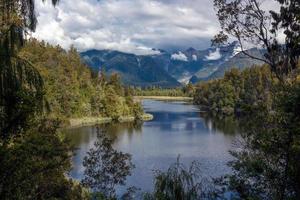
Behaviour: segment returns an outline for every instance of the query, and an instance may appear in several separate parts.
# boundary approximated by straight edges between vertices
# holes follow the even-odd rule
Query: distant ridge
[[[171,53],[165,50],[159,49],[159,54],[143,56],[111,50],[97,50],[93,49],[81,53],[82,58],[86,64],[95,70],[98,70],[100,66],[105,68],[106,72],[110,74],[115,72],[120,74],[124,84],[144,87],[155,86],[164,87],[166,88],[177,87],[183,84],[190,82],[194,83],[203,80],[207,80],[222,77],[226,71],[233,67],[241,69],[257,64],[261,64],[261,62],[252,59],[239,52],[240,48],[237,42],[232,43],[218,48],[214,47],[203,50],[197,50],[192,47],[189,48],[184,51],[175,51]],[[262,58],[263,52],[264,51],[256,49],[249,49],[249,53]]]

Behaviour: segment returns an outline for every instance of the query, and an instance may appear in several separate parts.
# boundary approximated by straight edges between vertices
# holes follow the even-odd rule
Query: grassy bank
[[[141,100],[145,99],[160,100],[167,100],[182,101],[190,101],[194,99],[192,97],[176,96],[178,97],[168,96],[135,96],[134,99]]]
[[[64,128],[69,128],[85,126],[89,126],[93,125],[110,123],[114,120],[113,119],[108,117],[82,117],[84,118],[69,119]],[[132,116],[122,116],[118,118],[118,122],[121,123],[128,122],[132,122],[136,120],[136,118]],[[150,121],[154,119],[153,115],[146,113],[140,117],[140,120],[145,121]]]

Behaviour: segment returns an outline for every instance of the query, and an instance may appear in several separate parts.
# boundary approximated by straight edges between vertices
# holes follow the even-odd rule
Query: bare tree
[[[299,34],[300,36],[300,21],[299,17],[300,9],[299,0],[273,0],[279,3],[278,5],[281,6],[279,13],[272,11],[268,12],[262,9],[263,0],[214,0],[214,6],[217,11],[217,15],[222,29],[219,34],[214,37],[213,41],[213,45],[225,43],[231,37],[237,39],[241,47],[241,52],[251,58],[262,61],[270,66],[273,72],[275,73],[279,80],[283,81],[288,74],[297,68],[297,64],[300,53]],[[264,57],[256,57],[247,52],[247,47],[249,44],[261,48],[265,49]],[[279,44],[278,35],[283,32],[285,40],[283,44]]]

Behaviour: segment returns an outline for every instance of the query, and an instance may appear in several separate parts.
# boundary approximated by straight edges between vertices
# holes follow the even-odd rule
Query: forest
[[[255,66],[242,71],[235,69],[233,69],[225,73],[224,78],[213,80],[206,82],[196,84],[196,91],[194,95],[194,103],[201,106],[202,109],[226,115],[239,114],[246,114],[260,107],[266,107],[270,112],[274,110],[274,105],[276,90],[279,86],[279,80],[271,72],[268,66],[264,65],[265,66]],[[293,76],[295,76],[295,82],[292,84],[296,87],[299,83],[300,78],[298,70],[300,64],[299,62],[297,70]]]
[[[91,117],[110,117],[114,119],[124,116],[129,116],[140,117],[143,113],[141,105],[137,102],[133,101],[132,91],[122,86],[119,75],[115,74],[108,76],[103,72],[94,72],[82,62],[78,52],[74,47],[67,51],[58,46],[52,46],[44,42],[40,42],[35,39],[27,41],[19,56],[31,63],[39,71],[44,83],[44,92],[45,102],[49,111],[46,116],[48,118],[58,118],[61,120],[72,118]]]
[[[137,87],[133,88],[134,94],[136,96],[160,96],[179,97],[192,97],[194,93],[194,87],[192,84],[188,84],[181,87],[167,89],[167,88],[152,87],[142,88]]]

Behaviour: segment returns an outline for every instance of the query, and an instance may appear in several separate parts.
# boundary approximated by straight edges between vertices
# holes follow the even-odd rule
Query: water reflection
[[[212,131],[217,132],[215,131],[222,132],[228,135],[235,135],[240,133],[241,131],[241,129],[239,127],[239,122],[237,118],[233,116],[225,116],[214,114],[206,113],[202,113],[201,112],[200,117],[203,118],[204,122],[210,131]]]
[[[140,187],[143,191],[148,191],[152,190],[153,180],[153,170],[158,169],[162,170],[167,169],[170,164],[175,162],[178,155],[181,154],[181,161],[187,164],[191,163],[193,160],[197,160],[201,163],[203,172],[210,176],[219,176],[230,171],[226,164],[231,158],[228,152],[232,147],[232,142],[239,134],[239,130],[235,121],[229,118],[218,118],[201,113],[197,107],[183,102],[167,102],[146,100],[143,104],[146,111],[154,115],[154,120],[149,122],[139,123],[110,124],[100,126],[101,130],[106,132],[109,137],[114,140],[114,147],[124,152],[132,154],[133,158],[133,162],[136,166],[131,177],[128,178],[128,185]],[[80,128],[72,129],[66,131],[66,135],[78,149],[73,159],[73,169],[70,175],[77,179],[81,179],[83,173],[82,160],[86,153],[93,145],[97,137],[96,127],[84,127]]]

